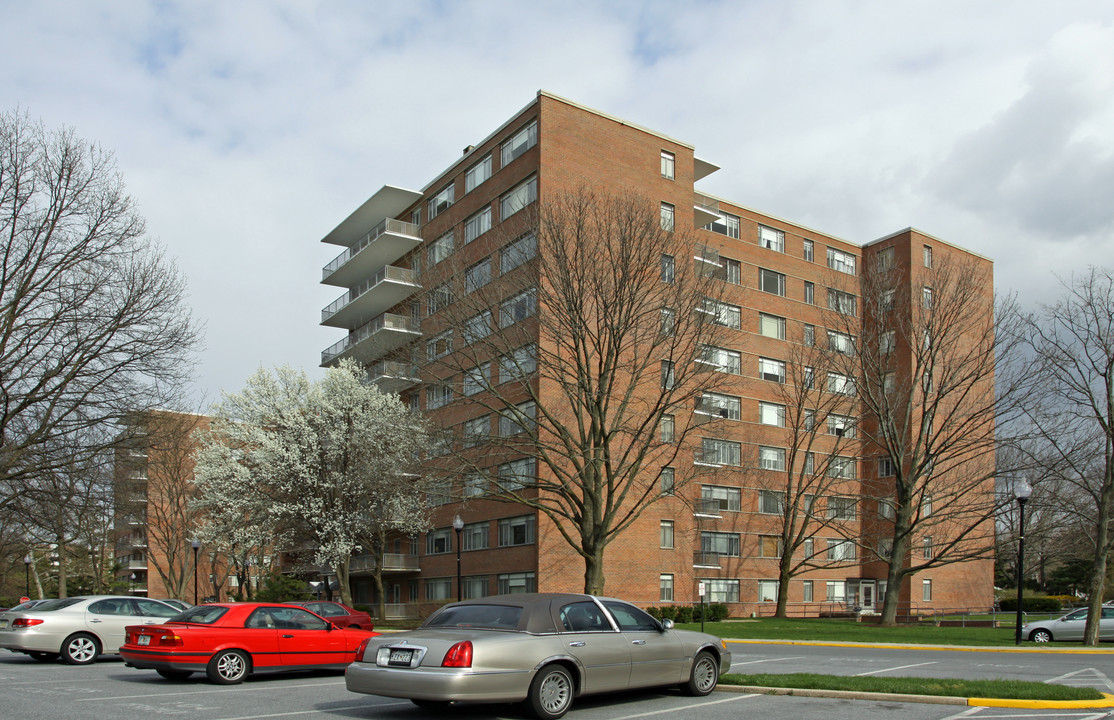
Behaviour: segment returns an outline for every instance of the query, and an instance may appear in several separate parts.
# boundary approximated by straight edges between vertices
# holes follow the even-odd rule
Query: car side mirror
[[[672,630],[674,626],[674,622],[669,619],[663,619],[661,622],[662,631],[667,631]]]

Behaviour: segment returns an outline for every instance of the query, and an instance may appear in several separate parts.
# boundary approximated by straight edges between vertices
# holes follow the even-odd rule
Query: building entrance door
[[[861,580],[859,587],[859,602],[862,613],[876,613],[875,600],[876,581],[872,580]]]

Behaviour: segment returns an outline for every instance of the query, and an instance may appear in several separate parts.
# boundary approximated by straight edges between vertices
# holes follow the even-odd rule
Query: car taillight
[[[12,621],[11,627],[16,628],[22,628],[34,626],[44,623],[44,620],[35,618],[17,618]]]
[[[442,667],[471,667],[473,656],[473,644],[469,641],[461,641],[452,646],[448,651],[445,656],[442,663]]]
[[[362,641],[357,648],[355,656],[356,660],[362,660],[367,649],[371,641],[373,636],[369,636]]]
[[[183,641],[180,636],[173,634],[168,634],[160,637],[159,642],[160,645],[169,646],[183,646]]]

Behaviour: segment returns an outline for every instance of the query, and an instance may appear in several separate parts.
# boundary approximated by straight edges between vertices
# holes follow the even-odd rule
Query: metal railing
[[[410,269],[387,265],[383,267],[372,276],[359,285],[348,290],[322,310],[321,322],[326,321],[333,315],[382,283],[389,281],[399,282],[418,286],[416,273]]]
[[[418,556],[410,554],[385,553],[383,557],[383,571],[418,571],[420,568]],[[374,556],[368,555],[359,555],[351,558],[349,568],[350,572],[374,570],[376,565]]]
[[[323,280],[340,268],[363,249],[387,232],[419,238],[419,226],[411,223],[388,218],[381,222],[359,241],[342,252],[324,267],[322,272]]]
[[[396,377],[417,379],[419,376],[418,366],[412,363],[396,361],[380,361],[371,366],[368,370],[368,377],[374,380],[381,377]]]
[[[701,498],[693,501],[693,514],[699,516],[709,516],[720,517],[722,508],[720,499],[710,498]]]
[[[720,567],[720,560],[721,554],[717,552],[697,551],[694,554],[693,565],[697,567]]]
[[[420,333],[419,324],[409,317],[390,313],[384,313],[354,330],[347,336],[322,352],[322,364],[328,363],[351,347],[381,330],[385,329],[416,333]]]

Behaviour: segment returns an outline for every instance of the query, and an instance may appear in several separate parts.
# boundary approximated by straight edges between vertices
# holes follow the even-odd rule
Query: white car
[[[1055,619],[1034,622],[1023,625],[1022,630],[1022,637],[1034,642],[1041,642],[1079,640],[1083,640],[1088,612],[1088,608],[1082,608]],[[1101,640],[1114,640],[1114,606],[1104,605],[1101,609],[1101,615],[1099,623],[1099,636]]]
[[[0,647],[27,654],[38,661],[52,661],[60,656],[68,663],[77,665],[93,663],[102,653],[115,654],[124,642],[126,625],[159,624],[181,613],[177,608],[157,600],[127,596],[108,596],[100,595],[48,600],[28,610],[0,612]]]

